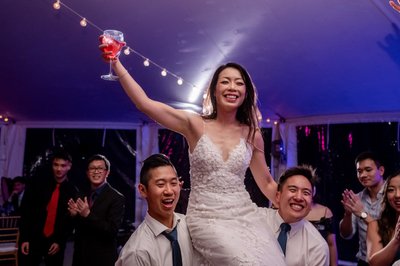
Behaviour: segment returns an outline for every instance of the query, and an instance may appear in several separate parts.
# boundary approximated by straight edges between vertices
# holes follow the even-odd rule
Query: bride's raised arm
[[[142,88],[134,79],[118,59],[116,59],[112,62],[112,66],[116,74],[119,76],[119,80],[124,90],[131,100],[139,110],[163,126],[174,131],[182,134],[186,136],[190,129],[190,120],[193,115],[185,111],[176,109],[161,102],[150,99]]]

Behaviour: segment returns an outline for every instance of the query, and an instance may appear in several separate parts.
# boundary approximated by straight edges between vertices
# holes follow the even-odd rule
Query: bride
[[[205,102],[206,114],[200,115],[176,109],[157,101],[150,99],[140,85],[136,82],[117,58],[112,60],[112,66],[120,82],[126,93],[138,109],[157,122],[167,128],[183,135],[188,142],[191,167],[191,191],[186,218],[194,247],[202,256],[193,264],[212,265],[285,265],[283,254],[272,233],[267,226],[264,212],[252,202],[244,184],[245,171],[249,166],[259,188],[270,200],[274,200],[277,186],[268,170],[263,151],[264,145],[257,119],[256,92],[249,75],[243,67],[235,63],[229,63],[218,68],[212,77]],[[109,52],[104,51],[105,44],[100,46],[104,60],[109,61]]]

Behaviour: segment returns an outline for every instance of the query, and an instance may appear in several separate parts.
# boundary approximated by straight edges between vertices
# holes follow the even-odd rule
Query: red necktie
[[[53,234],[56,217],[58,201],[59,197],[59,188],[60,184],[58,182],[53,192],[50,200],[47,206],[47,216],[45,224],[43,234],[47,237],[51,236]]]

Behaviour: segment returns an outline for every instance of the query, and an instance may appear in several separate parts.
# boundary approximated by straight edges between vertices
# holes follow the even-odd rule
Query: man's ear
[[[140,194],[143,198],[147,198],[147,191],[146,187],[142,184],[139,184],[138,186],[138,190]]]
[[[275,202],[276,206],[274,207],[279,208],[280,200],[281,192],[279,191],[277,191],[275,197]]]
[[[382,177],[384,174],[385,170],[384,166],[380,166],[378,169]]]

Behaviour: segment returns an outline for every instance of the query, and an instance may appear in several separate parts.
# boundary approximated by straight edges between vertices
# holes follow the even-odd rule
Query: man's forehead
[[[357,169],[361,169],[369,167],[374,167],[376,166],[375,162],[371,159],[366,159],[364,160],[363,160],[359,162],[357,162]]]
[[[56,158],[53,160],[53,164],[66,164],[71,163],[67,160],[65,160],[60,158]]]
[[[295,175],[290,177],[286,180],[285,185],[287,187],[294,187],[302,189],[307,189],[312,191],[312,185],[310,181],[304,176],[300,175]]]
[[[172,180],[179,179],[179,177],[175,175],[156,175],[158,176],[153,176],[152,179],[156,181],[168,181]]]

